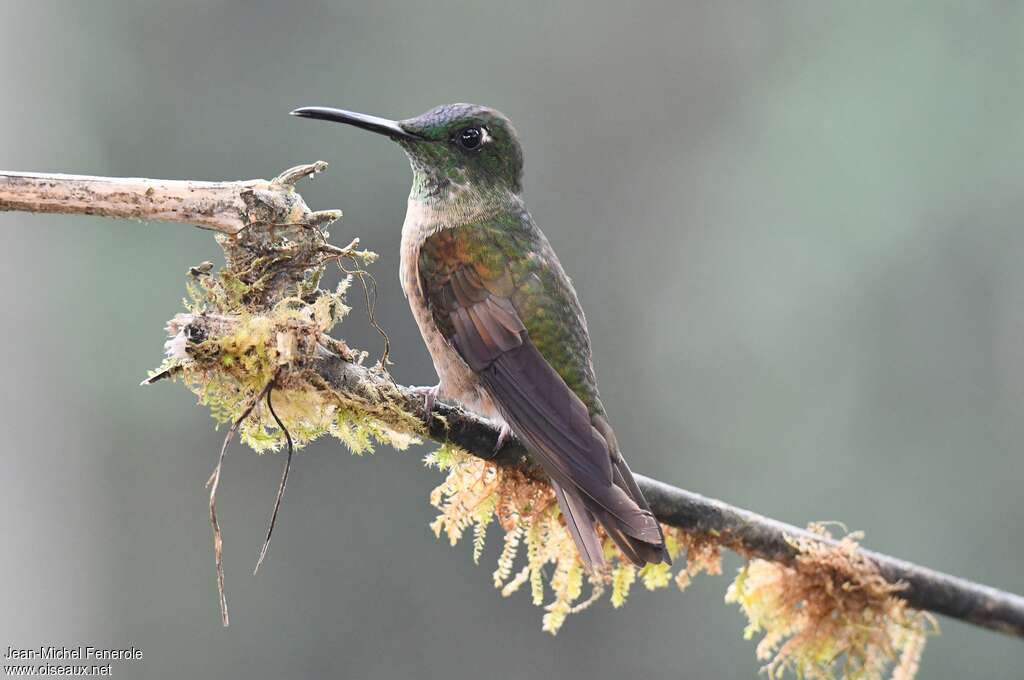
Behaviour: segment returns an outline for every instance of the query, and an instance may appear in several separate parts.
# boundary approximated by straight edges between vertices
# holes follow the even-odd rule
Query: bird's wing
[[[583,399],[597,401],[586,330],[575,294],[542,235],[534,231],[520,232],[501,224],[464,227],[442,231],[427,239],[420,251],[419,268],[424,294],[440,332],[476,374],[511,427],[558,485],[590,499],[596,512],[610,514],[625,534],[649,543],[661,543],[660,529],[641,498],[635,501],[615,480],[613,441],[595,428],[595,419]]]

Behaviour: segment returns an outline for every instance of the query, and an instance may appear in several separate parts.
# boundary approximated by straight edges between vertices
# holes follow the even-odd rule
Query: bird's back
[[[539,352],[594,415],[604,415],[592,362],[591,344],[583,312],[574,289],[547,239],[526,210],[522,209],[451,228],[442,229],[425,239],[418,253],[418,272],[427,300],[442,298],[454,272],[468,266],[497,294],[509,299]],[[435,306],[435,322],[444,330],[452,330],[447,313]]]

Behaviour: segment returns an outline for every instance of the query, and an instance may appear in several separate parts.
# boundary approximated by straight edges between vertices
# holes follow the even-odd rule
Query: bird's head
[[[306,107],[291,111],[292,115],[344,123],[390,137],[401,145],[409,157],[414,173],[413,193],[425,198],[439,198],[466,190],[476,193],[504,193],[519,194],[521,190],[523,155],[517,135],[510,121],[498,111],[478,105],[459,103],[440,106],[415,117],[397,121],[332,108]]]

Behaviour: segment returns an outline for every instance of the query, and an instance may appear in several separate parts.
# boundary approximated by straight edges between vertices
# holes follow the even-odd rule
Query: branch
[[[743,555],[789,564],[798,554],[792,539],[802,539],[832,545],[836,542],[791,525],[637,474],[636,479],[657,518],[665,524],[689,531],[714,533],[720,537],[722,544]],[[499,432],[490,422],[453,404],[437,401],[427,419],[423,399],[413,388],[392,385],[386,378],[364,367],[336,358],[319,359],[315,370],[335,389],[346,394],[365,389],[373,384],[378,394],[398,401],[395,406],[424,418],[430,438],[441,443],[450,441],[476,456],[504,466],[517,467],[533,477],[542,477],[543,473],[519,442],[511,437],[495,452]],[[907,587],[897,595],[914,608],[933,612],[1011,635],[1024,638],[1024,597],[979,584],[876,552],[861,550],[862,554],[874,562],[885,579],[891,583],[904,583]]]
[[[284,298],[316,290],[318,275],[327,259],[353,255],[355,242],[344,250],[327,245],[319,228],[340,217],[340,211],[311,212],[292,186],[298,179],[326,169],[326,163],[319,162],[290,169],[274,179],[233,182],[200,182],[110,178],[52,174],[0,172],[0,211],[63,213],[186,223],[217,231],[231,271],[246,285],[246,304],[264,308]],[[437,401],[431,413],[424,413],[424,401],[417,390],[395,384],[385,375],[355,363],[340,341],[333,341],[330,349],[318,352],[307,368],[310,374],[338,395],[387,421],[408,429],[408,413],[422,418],[431,440],[454,443],[474,455],[543,480],[545,474],[516,440],[509,439],[495,452],[499,434],[491,423],[455,405]],[[745,556],[789,564],[798,556],[795,539],[835,545],[834,541],[787,524],[637,474],[637,479],[659,521],[682,530],[715,534],[723,545]],[[860,553],[875,563],[885,580],[906,586],[898,593],[909,605],[1019,637],[1024,637],[1024,598],[865,549]],[[209,324],[202,332],[215,334],[223,318],[180,315],[171,323],[183,328]],[[278,238],[283,230],[292,236],[292,240]],[[313,271],[312,289],[306,287]]]
[[[210,182],[104,177],[0,171],[0,211],[96,215],[104,217],[173,222],[195,225],[229,235],[235,235],[254,224],[302,225],[310,227],[320,226],[340,218],[340,211],[311,212],[293,186],[296,180],[326,170],[327,162],[318,162],[291,168],[272,180],[257,180],[230,182]]]

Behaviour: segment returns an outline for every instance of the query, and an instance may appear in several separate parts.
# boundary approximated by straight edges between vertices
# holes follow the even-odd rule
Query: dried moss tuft
[[[528,584],[533,603],[546,609],[542,622],[543,630],[555,635],[568,617],[589,607],[609,591],[611,604],[617,608],[623,606],[638,578],[648,590],[664,588],[674,581],[681,589],[687,585],[691,577],[701,572],[721,573],[720,549],[711,537],[686,533],[674,527],[664,527],[669,551],[677,565],[675,577],[670,565],[649,565],[637,570],[621,553],[610,539],[604,538],[604,548],[608,569],[606,573],[592,576],[586,575],[571,536],[566,528],[550,485],[528,478],[518,471],[500,467],[470,455],[449,444],[426,457],[426,463],[447,473],[444,482],[433,490],[430,502],[441,512],[430,526],[438,537],[444,536],[454,546],[471,530],[473,535],[473,560],[479,562],[488,526],[496,523],[504,534],[502,547],[493,576],[495,586],[505,598]],[[584,580],[589,583],[589,593],[584,598]]]
[[[285,489],[294,451],[325,434],[336,436],[356,454],[372,451],[376,442],[402,449],[417,441],[424,425],[384,388],[369,382],[385,371],[386,354],[369,376],[355,377],[344,393],[331,387],[315,370],[316,361],[327,357],[360,364],[367,353],[356,352],[328,333],[350,310],[344,298],[355,274],[365,286],[367,276],[359,267],[377,258],[373,252],[356,250],[357,238],[345,248],[332,247],[321,230],[297,223],[284,225],[254,224],[234,235],[217,237],[228,265],[214,275],[208,261],[188,270],[186,313],[175,316],[168,324],[165,361],[145,382],[180,378],[219,423],[231,423],[209,482],[210,512],[222,623],[229,623],[224,584],[222,535],[216,512],[216,500],[225,453],[235,433],[256,452],[287,450],[287,458],[256,569],[266,556]],[[334,261],[346,276],[332,293],[318,286],[328,262]],[[358,269],[350,274],[340,262],[349,259]],[[364,291],[370,305],[370,291]]]
[[[857,533],[842,538],[837,547],[811,540],[793,541],[800,554],[791,566],[755,559],[742,568],[725,599],[741,605],[750,622],[744,636],[765,633],[757,648],[758,659],[768,662],[764,669],[770,678],[780,678],[788,671],[801,678],[876,680],[891,668],[893,680],[910,680],[915,674],[927,634],[937,628],[932,616],[910,609],[897,595],[902,587],[888,583],[858,550]],[[683,591],[698,573],[721,574],[721,537],[664,526],[667,546],[675,564],[646,565],[639,570],[626,560],[610,540],[604,539],[608,572],[587,578],[549,486],[470,455],[449,445],[428,456],[425,462],[446,472],[446,480],[431,493],[431,502],[440,512],[430,527],[454,545],[472,531],[474,563],[480,560],[488,527],[497,522],[504,535],[493,584],[506,597],[528,584],[533,604],[544,607],[543,629],[555,635],[569,615],[587,608],[609,591],[612,607],[623,607],[638,581],[648,590],[659,590],[674,582]],[[823,525],[813,525],[812,531],[827,536]],[[590,593],[584,599],[584,579],[590,581]]]
[[[749,621],[744,636],[749,639],[760,632],[764,634],[757,647],[757,658],[768,663],[762,670],[771,678],[781,678],[788,670],[797,676],[814,680],[840,677],[867,680],[881,679],[891,667],[893,680],[909,680],[915,675],[927,635],[938,628],[933,616],[909,608],[897,594],[903,587],[888,582],[879,574],[875,565],[859,552],[861,534],[845,535],[836,546],[809,539],[797,539],[792,542],[799,552],[792,566],[755,559],[742,568],[726,596],[726,601],[739,604]],[[831,538],[823,524],[809,526],[812,532]]]
[[[293,295],[273,294],[275,301],[268,309],[263,306],[268,297],[267,281],[281,279],[275,268],[287,260],[265,255],[248,258],[244,277],[229,266],[212,275],[209,262],[191,269],[187,285],[186,313],[178,315],[168,323],[167,359],[152,375],[164,374],[181,379],[220,424],[235,421],[272,380],[274,384],[273,402],[277,414],[298,449],[326,434],[338,438],[355,454],[371,452],[378,443],[402,449],[417,441],[422,425],[414,415],[397,411],[393,402],[385,406],[375,400],[355,398],[332,389],[311,369],[318,356],[335,354],[357,363],[366,357],[328,334],[351,311],[345,299],[353,277],[345,276],[333,292],[304,284],[319,281],[323,265],[294,278],[298,283]],[[287,439],[265,402],[258,402],[239,428],[240,440],[257,452],[278,451]],[[348,250],[349,256],[367,262],[376,258],[374,252]]]

